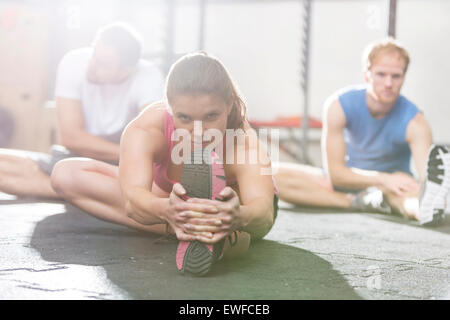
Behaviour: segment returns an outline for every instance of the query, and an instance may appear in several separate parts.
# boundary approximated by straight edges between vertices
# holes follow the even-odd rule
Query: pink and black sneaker
[[[193,160],[191,164],[185,164],[181,175],[180,182],[186,191],[187,198],[196,198],[217,199],[218,195],[226,186],[226,179],[223,165],[218,155],[214,152],[204,155],[201,149],[193,153]],[[180,272],[198,276],[202,276],[208,273],[215,262],[222,256],[225,239],[213,245],[206,244],[199,241],[180,241],[177,248],[176,259],[177,268]]]

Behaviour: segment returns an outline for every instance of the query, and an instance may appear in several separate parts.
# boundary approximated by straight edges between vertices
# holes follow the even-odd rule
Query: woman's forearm
[[[169,203],[169,198],[164,198],[158,197],[145,188],[139,187],[134,187],[126,192],[126,209],[127,213],[131,215],[144,216],[147,224],[157,224],[166,223],[166,219],[165,214],[168,210],[167,210]]]
[[[266,198],[261,197],[253,200],[249,203],[245,205],[240,205],[240,210],[242,225],[241,230],[247,232],[254,238],[263,238],[270,230],[274,222],[273,219],[274,212],[273,203],[273,199],[269,200]]]

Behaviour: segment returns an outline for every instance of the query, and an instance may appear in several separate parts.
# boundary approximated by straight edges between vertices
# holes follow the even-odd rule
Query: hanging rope
[[[302,116],[302,125],[301,158],[303,163],[309,164],[311,163],[308,156],[308,140],[309,118],[309,94],[309,58],[310,40],[311,18],[311,6],[312,0],[301,0],[301,7],[302,23],[301,28],[301,38],[302,48],[300,60],[301,71],[300,72],[300,86],[303,92],[304,102]]]

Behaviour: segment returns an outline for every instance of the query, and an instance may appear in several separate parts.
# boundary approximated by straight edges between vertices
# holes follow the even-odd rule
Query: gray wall
[[[236,81],[248,103],[250,117],[256,119],[272,119],[279,115],[294,115],[300,113],[303,107],[303,94],[299,87],[302,43],[302,5],[294,1],[230,3],[222,2],[208,5],[206,18],[205,49],[222,60]],[[388,0],[383,0],[317,0],[313,2],[309,103],[312,116],[321,118],[323,102],[330,93],[346,85],[362,82],[361,63],[361,52],[367,43],[387,34]],[[450,98],[446,92],[446,75],[450,73],[450,46],[448,42],[450,33],[450,0],[398,0],[397,37],[409,50],[412,60],[403,91],[405,95],[419,106],[432,124],[435,141],[441,143],[450,143],[450,133],[447,122],[450,117]],[[199,12],[194,1],[188,1],[178,8],[175,48],[179,53],[197,50]]]

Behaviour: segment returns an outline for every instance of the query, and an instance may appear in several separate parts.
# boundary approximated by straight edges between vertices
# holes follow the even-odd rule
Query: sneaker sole
[[[180,182],[185,189],[187,198],[206,198],[210,199],[216,194],[222,190],[219,183],[213,183],[213,176],[217,175],[217,172],[213,172],[212,158],[206,159],[206,162],[203,161],[203,154],[200,152],[193,152],[194,163],[184,165],[182,174],[180,178]],[[188,273],[197,276],[202,276],[209,272],[213,263],[219,258],[218,252],[222,252],[224,240],[214,245],[208,245],[198,241],[188,242],[184,241],[180,241],[177,248],[176,261],[178,270],[183,273]],[[215,176],[219,179],[223,178],[224,185],[225,183],[225,177]],[[216,190],[218,187],[220,190]]]
[[[182,265],[177,265],[178,269],[183,273],[188,273],[195,276],[202,276],[209,272],[213,263],[213,259],[212,246],[204,244],[198,241],[188,242],[184,241],[180,241],[178,245],[177,252],[177,263],[182,260]]]
[[[211,199],[212,195],[212,165],[204,162],[203,159],[203,154],[200,152],[194,152],[193,155],[194,163],[186,164],[183,166],[183,170],[182,174],[180,178],[180,183],[186,191],[186,196],[190,198],[204,198]]]
[[[450,164],[444,162],[444,154],[449,152],[443,147],[436,145],[434,145],[429,152],[426,171],[427,175],[426,181],[420,199],[420,213],[419,220],[421,225],[428,226],[436,226],[443,220],[445,211],[445,203],[450,183],[449,179],[450,169]]]

